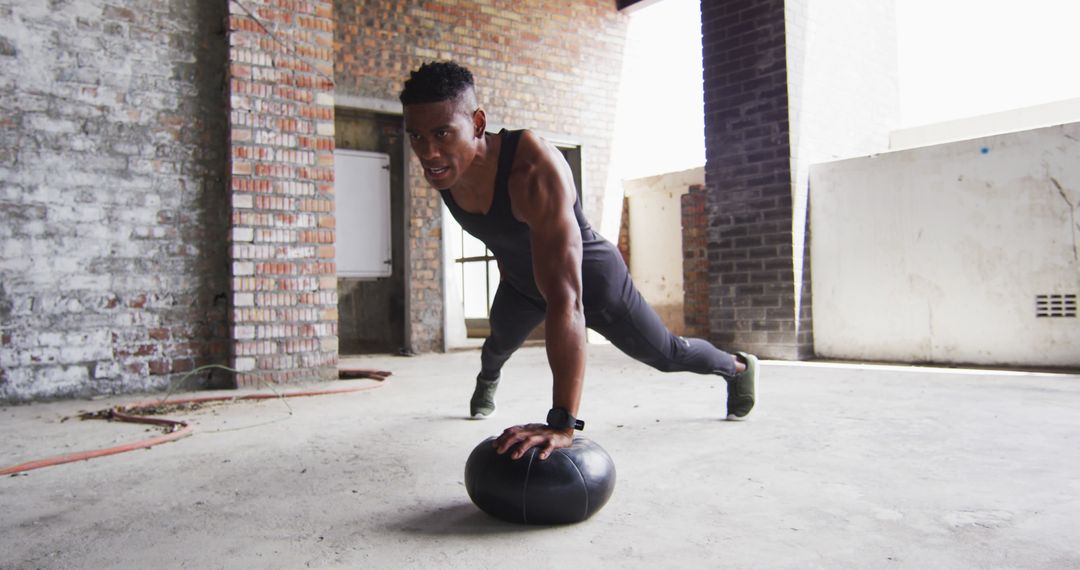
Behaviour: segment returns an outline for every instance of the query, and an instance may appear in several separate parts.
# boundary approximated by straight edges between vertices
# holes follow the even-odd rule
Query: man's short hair
[[[411,72],[409,79],[405,81],[404,87],[399,96],[401,103],[406,106],[410,105],[440,102],[452,100],[468,90],[474,88],[474,81],[473,76],[469,70],[453,62],[430,62],[422,65],[419,69]]]

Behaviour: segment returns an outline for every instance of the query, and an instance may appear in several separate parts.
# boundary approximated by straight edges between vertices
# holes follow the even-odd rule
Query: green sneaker
[[[495,405],[494,396],[499,382],[498,378],[492,380],[486,379],[478,375],[476,381],[476,386],[470,402],[470,416],[475,419],[483,419],[491,416],[495,410]]]
[[[735,352],[737,356],[741,358],[746,367],[744,371],[736,375],[727,382],[728,397],[727,402],[727,420],[734,421],[745,419],[755,404],[755,387],[758,369],[758,360],[755,356],[742,352]]]

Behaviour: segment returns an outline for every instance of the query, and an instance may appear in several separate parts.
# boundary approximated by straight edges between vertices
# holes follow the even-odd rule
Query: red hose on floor
[[[184,421],[173,420],[162,418],[150,418],[132,413],[142,409],[151,409],[166,405],[170,406],[199,404],[212,402],[248,400],[260,400],[293,397],[302,397],[339,394],[371,390],[382,385],[376,385],[274,394],[257,393],[239,396],[217,396],[195,397],[187,399],[136,403],[117,407],[99,412],[83,414],[82,418],[98,418],[128,422],[152,424],[165,427],[166,434],[144,440],[103,449],[79,452],[24,463],[0,469],[0,476],[10,475],[41,468],[127,452],[139,449],[144,449],[186,437],[192,434],[194,428]],[[383,381],[391,372],[371,370],[341,370],[339,374],[340,378],[367,378]],[[193,373],[208,367],[202,367],[191,372]],[[212,367],[226,368],[216,365]]]
[[[193,428],[184,422],[176,422],[181,428],[168,434],[128,444],[103,449],[73,453],[40,460],[32,461],[6,468],[0,470],[0,475],[10,475],[41,468],[127,452],[133,450],[147,448],[191,435]]]

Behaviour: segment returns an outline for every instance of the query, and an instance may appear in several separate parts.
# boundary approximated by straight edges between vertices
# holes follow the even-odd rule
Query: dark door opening
[[[405,229],[404,133],[400,116],[358,110],[338,108],[335,112],[335,143],[337,149],[381,153],[390,157],[390,273],[387,277],[369,278],[338,278],[339,342],[339,354],[344,355],[379,353],[396,353],[408,349],[406,338]],[[349,248],[351,244],[338,242],[337,248]]]

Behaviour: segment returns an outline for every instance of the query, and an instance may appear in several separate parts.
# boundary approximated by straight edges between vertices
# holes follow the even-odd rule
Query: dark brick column
[[[808,320],[797,321],[792,253],[792,181],[785,29],[785,4],[783,0],[730,0],[723,2],[702,0],[703,65],[705,102],[707,214],[708,219],[709,321],[710,340],[725,348],[746,350],[770,358],[799,359],[813,355]],[[810,314],[808,294],[800,312]]]

